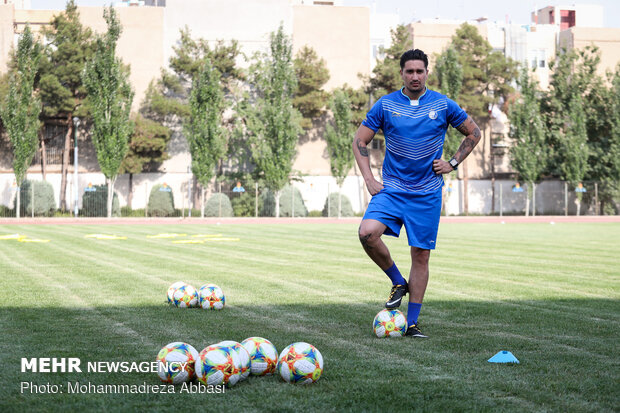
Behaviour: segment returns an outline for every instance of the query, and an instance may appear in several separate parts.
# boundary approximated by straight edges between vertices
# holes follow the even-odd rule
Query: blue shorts
[[[388,187],[384,187],[381,191],[373,196],[364,215],[363,219],[371,219],[379,221],[387,226],[383,234],[398,237],[402,226],[404,224],[410,246],[425,249],[435,249],[437,235],[442,203],[442,189],[427,193],[412,193]]]

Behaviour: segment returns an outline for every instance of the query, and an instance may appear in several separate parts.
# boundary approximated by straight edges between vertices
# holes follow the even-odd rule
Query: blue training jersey
[[[384,96],[377,101],[368,113],[362,124],[376,132],[382,128],[385,138],[386,150],[382,173],[384,186],[408,192],[431,192],[443,187],[443,176],[434,174],[432,167],[433,160],[441,158],[447,126],[459,127],[467,118],[467,113],[445,95],[428,89],[417,101],[413,101],[400,90]]]

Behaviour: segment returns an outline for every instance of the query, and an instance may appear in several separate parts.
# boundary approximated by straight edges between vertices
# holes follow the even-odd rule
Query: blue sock
[[[408,303],[407,320],[407,325],[410,326],[413,324],[417,324],[418,317],[421,309],[422,305],[421,303],[416,303],[410,302]]]
[[[384,271],[390,279],[392,281],[393,285],[404,285],[405,283],[405,279],[404,279],[396,266],[395,262],[391,267],[385,270]]]

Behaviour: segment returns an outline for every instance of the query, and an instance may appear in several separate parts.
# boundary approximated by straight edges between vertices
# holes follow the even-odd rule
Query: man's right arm
[[[355,135],[353,142],[353,154],[366,184],[368,190],[371,195],[374,195],[383,189],[383,185],[375,179],[370,166],[370,160],[369,156],[368,145],[372,140],[375,134],[373,130],[361,124]]]

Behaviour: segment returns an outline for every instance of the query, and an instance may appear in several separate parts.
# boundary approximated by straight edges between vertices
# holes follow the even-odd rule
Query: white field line
[[[337,297],[340,301],[349,302],[351,297],[344,297],[340,298],[341,294],[325,285],[325,282],[322,281],[310,282],[317,285],[309,288],[307,278],[302,282],[297,282],[289,280],[285,280],[281,278],[274,282],[272,277],[265,273],[266,277],[260,277],[258,271],[248,269],[242,276],[256,278],[264,282],[270,282],[276,285],[288,285],[296,289],[303,288],[310,292],[319,292],[325,297]],[[143,278],[156,279],[162,284],[168,285],[170,281],[153,275],[151,272],[137,270],[121,264],[115,264],[109,260],[105,260],[103,253],[98,253],[91,249],[83,249],[88,252],[77,253],[69,252],[77,257],[89,256],[93,261],[119,269],[125,272],[129,271],[139,275]],[[247,264],[249,268],[253,267],[257,262],[265,265],[265,267],[277,267],[274,263],[272,258],[262,255],[256,255],[251,258],[246,260],[238,257],[238,251],[233,251],[224,257],[219,257],[218,261],[226,263],[234,262],[237,266],[243,263]],[[168,262],[172,262],[182,264],[192,264],[198,266],[207,267],[205,260],[198,257],[194,251],[182,251],[187,255],[175,257],[171,255],[164,258]],[[141,250],[131,252],[134,254],[157,258],[159,260],[163,259],[161,253]],[[116,250],[119,252],[126,253],[127,249],[126,245],[110,243],[105,243],[107,248]],[[376,275],[369,275],[362,273],[360,276],[371,279],[377,279]],[[290,260],[282,259],[283,264],[282,267],[290,267]],[[149,240],[147,242],[154,243],[161,247],[160,243]],[[182,246],[180,249],[185,250]]]

